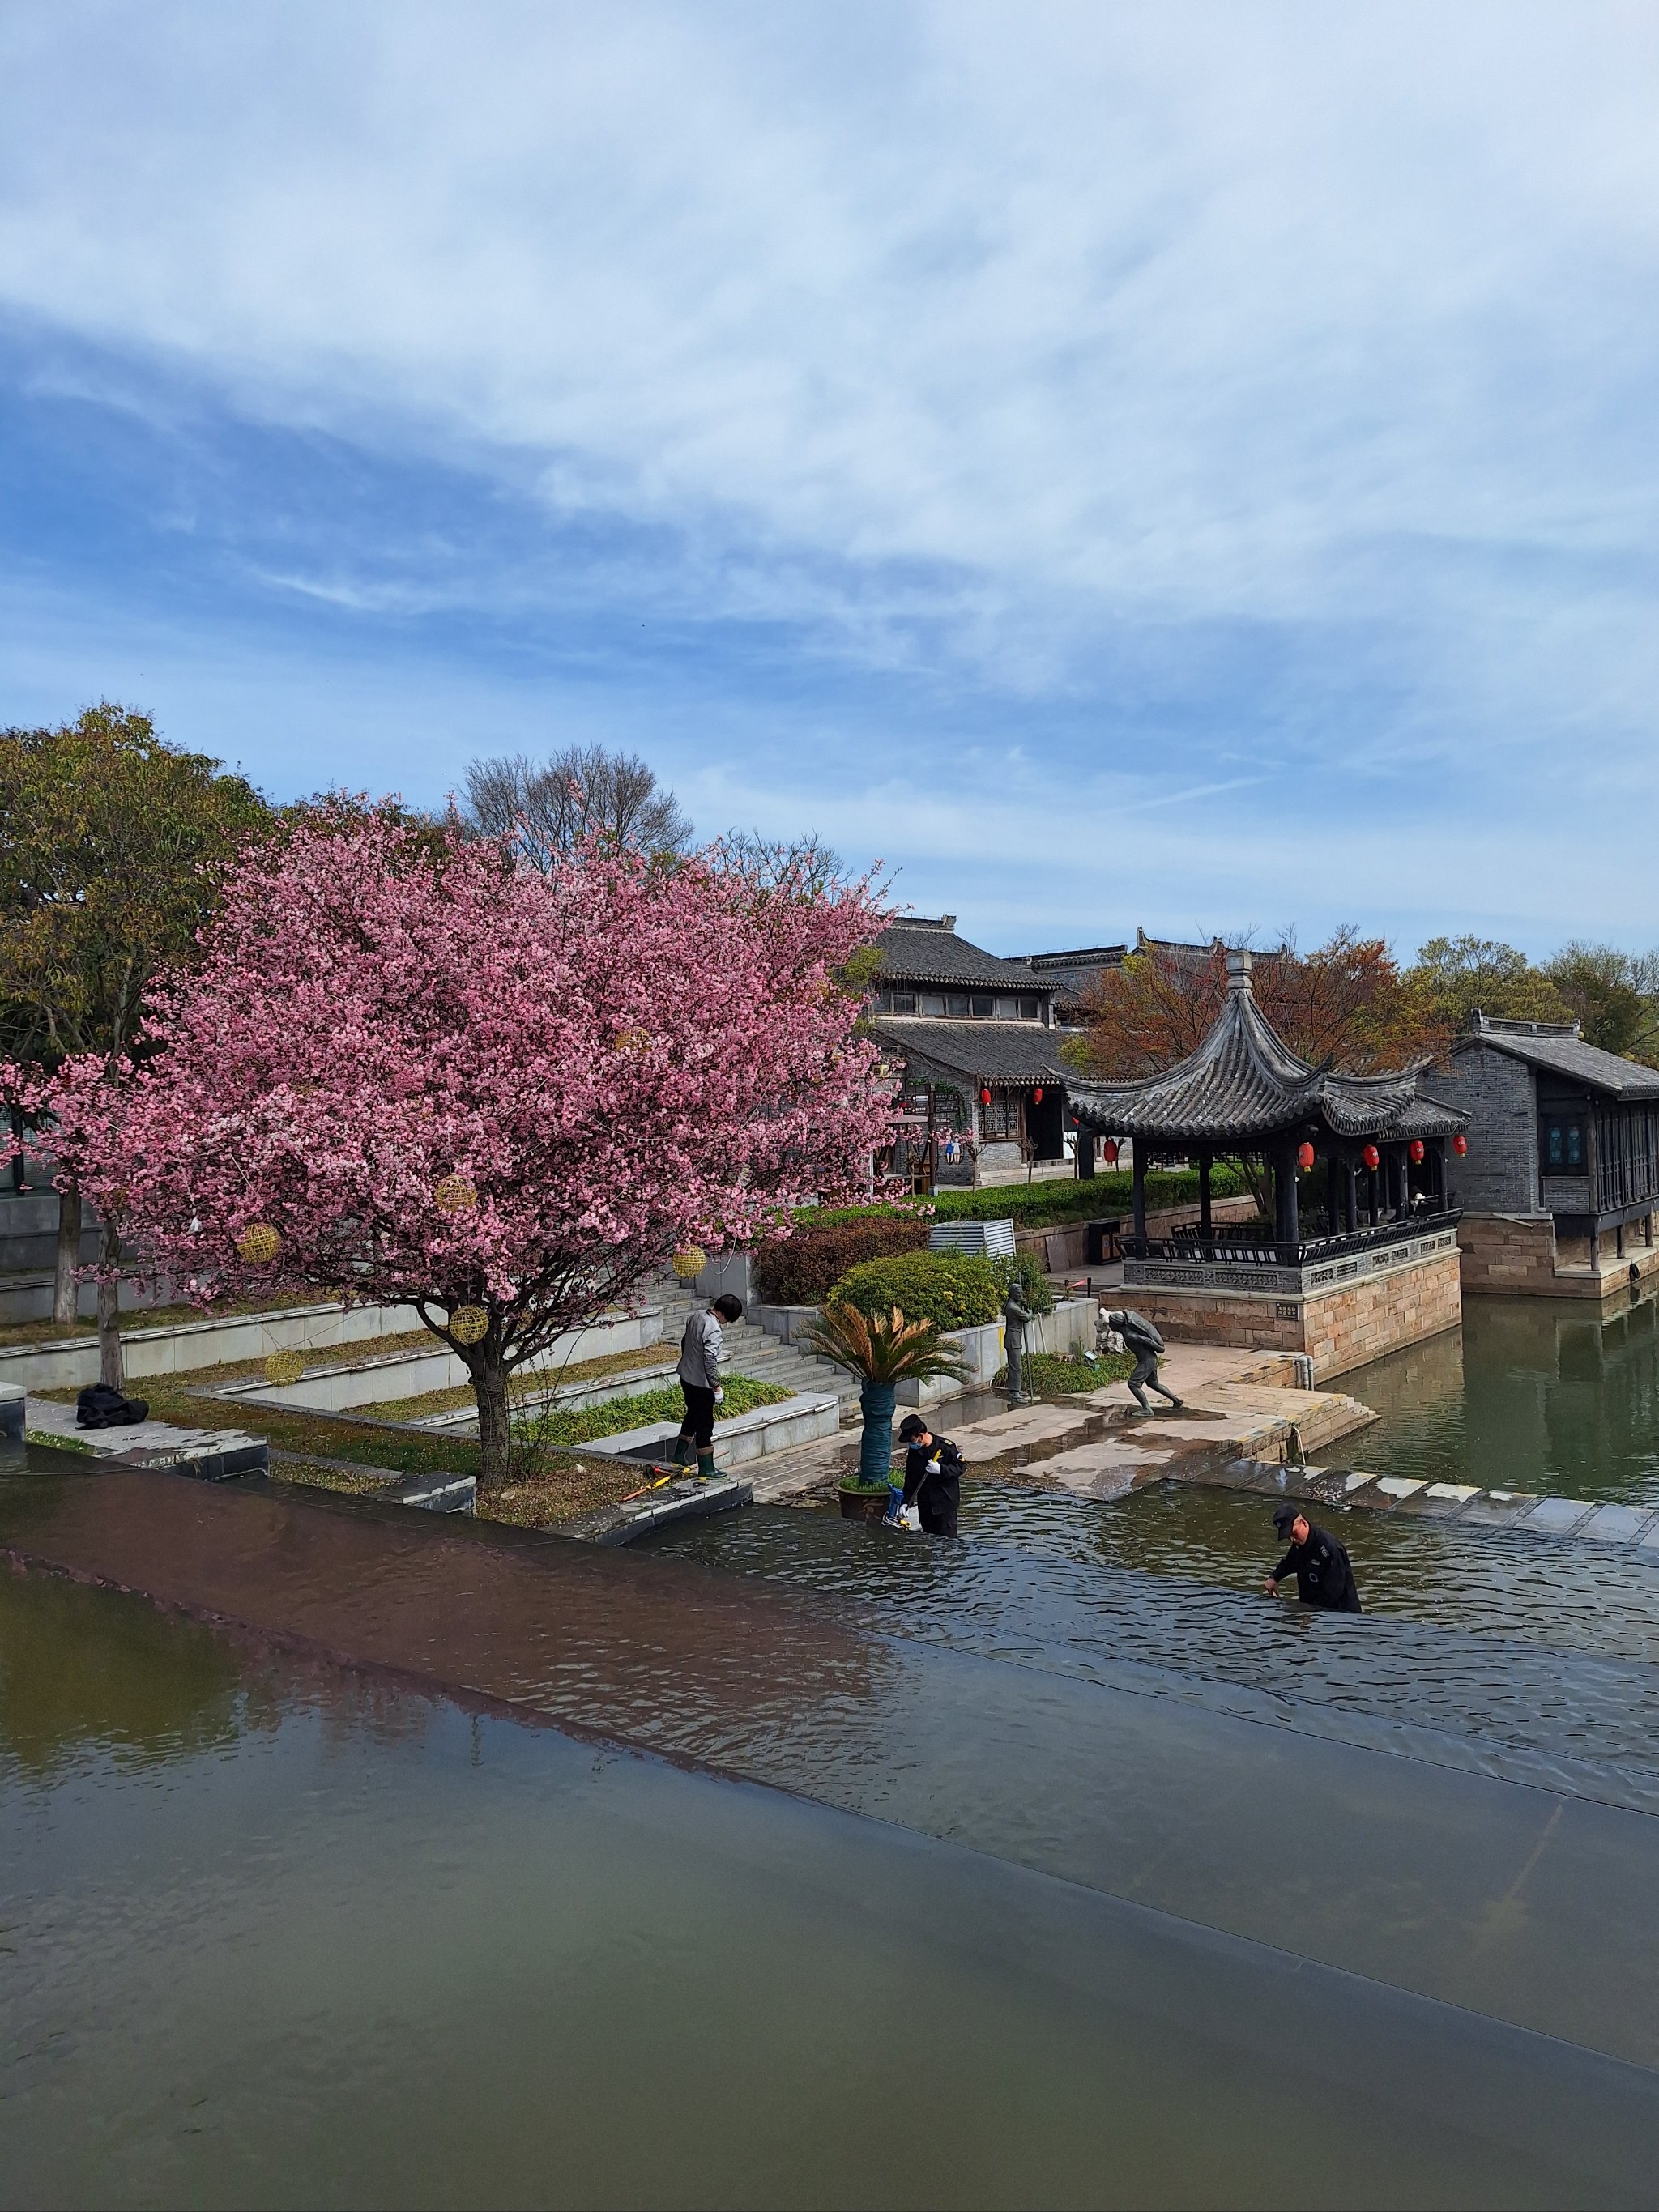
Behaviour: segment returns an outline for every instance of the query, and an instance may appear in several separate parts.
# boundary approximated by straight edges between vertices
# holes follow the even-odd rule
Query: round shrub
[[[827,1303],[848,1304],[872,1317],[896,1307],[910,1320],[930,1320],[945,1330],[984,1324],[1000,1318],[1004,1295],[990,1262],[981,1257],[960,1253],[921,1251],[870,1261],[852,1267],[831,1287]]]

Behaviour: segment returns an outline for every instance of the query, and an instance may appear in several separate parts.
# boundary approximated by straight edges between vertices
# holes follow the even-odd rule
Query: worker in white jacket
[[[670,1457],[677,1463],[689,1467],[695,1449],[697,1474],[707,1480],[715,1473],[713,1437],[715,1406],[724,1399],[721,1370],[723,1342],[721,1322],[735,1323],[743,1315],[742,1302],[727,1293],[714,1300],[708,1308],[692,1311],[685,1327],[677,1371],[686,1403],[686,1413]]]

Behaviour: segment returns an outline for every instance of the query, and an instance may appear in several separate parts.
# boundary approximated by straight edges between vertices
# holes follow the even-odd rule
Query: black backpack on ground
[[[148,1401],[130,1398],[112,1387],[100,1383],[82,1388],[77,1398],[76,1423],[82,1429],[101,1429],[143,1422],[149,1416]]]

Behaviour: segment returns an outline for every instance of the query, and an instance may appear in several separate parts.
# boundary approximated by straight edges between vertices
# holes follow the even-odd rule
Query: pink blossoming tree
[[[231,872],[198,964],[155,990],[133,1060],[111,1075],[100,1060],[69,1063],[52,1098],[85,1188],[177,1288],[199,1301],[280,1290],[410,1304],[464,1362],[477,1395],[485,1483],[507,1471],[509,1375],[632,1293],[678,1249],[763,1236],[804,1199],[855,1189],[890,1112],[870,1045],[854,1034],[860,1001],[834,978],[882,925],[868,885],[762,880],[712,854],[669,866],[591,848],[547,877],[512,863],[498,843],[434,840],[375,815],[353,823],[304,825],[287,842],[251,849]],[[471,1342],[452,1323],[462,1308],[480,1309],[484,1333]]]

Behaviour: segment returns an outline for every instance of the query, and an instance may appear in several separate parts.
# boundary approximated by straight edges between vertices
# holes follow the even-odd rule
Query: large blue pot
[[[863,1421],[860,1462],[860,1482],[870,1486],[888,1483],[891,1471],[893,1419],[896,1404],[896,1387],[891,1384],[866,1383],[860,1392],[860,1407]]]

